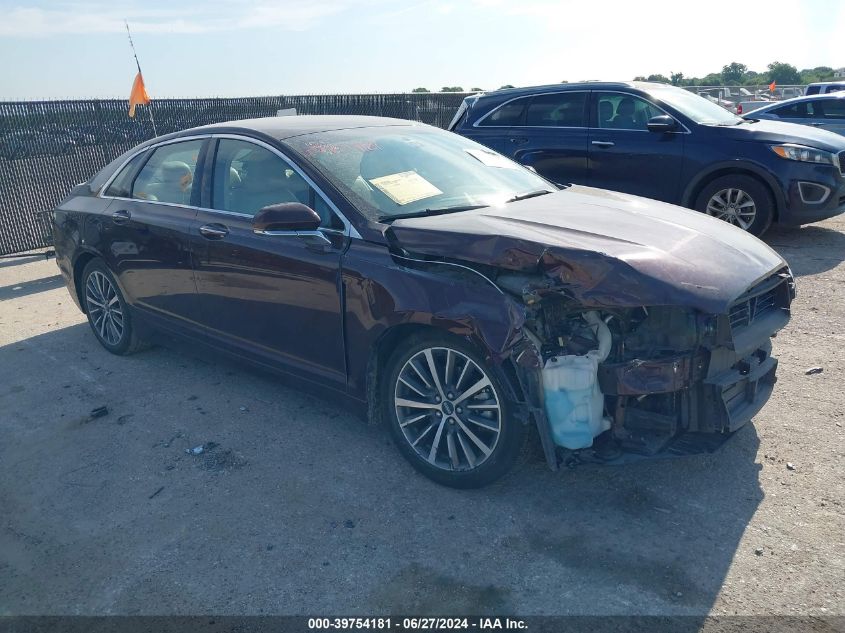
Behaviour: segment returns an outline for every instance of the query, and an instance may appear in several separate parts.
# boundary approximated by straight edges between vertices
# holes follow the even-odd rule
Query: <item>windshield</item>
[[[434,128],[408,125],[331,131],[294,137],[285,141],[310,162],[330,181],[370,220],[387,221],[403,216],[448,212],[503,204],[514,198],[554,191],[556,187],[527,169],[479,144],[457,135]]]
[[[719,105],[705,98],[680,88],[668,87],[648,89],[651,96],[674,108],[697,123],[707,125],[735,125],[743,122],[743,119],[731,113]]]

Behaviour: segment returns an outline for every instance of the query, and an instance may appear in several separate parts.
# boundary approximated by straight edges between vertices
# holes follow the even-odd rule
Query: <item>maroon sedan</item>
[[[642,198],[583,187],[559,187],[475,142],[425,125],[385,118],[306,116],[248,120],[197,128],[153,139],[124,154],[70,194],[52,213],[57,261],[69,289],[103,347],[116,354],[132,353],[160,332],[179,335],[340,395],[390,428],[400,450],[417,469],[438,482],[457,487],[483,486],[504,474],[515,461],[527,431],[537,430],[550,466],[713,450],[761,409],[772,391],[776,367],[769,339],[787,323],[795,284],[786,262],[762,242],[736,228],[702,214]]]

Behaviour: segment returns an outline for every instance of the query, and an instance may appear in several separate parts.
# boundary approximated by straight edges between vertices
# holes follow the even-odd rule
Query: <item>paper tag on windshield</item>
[[[512,169],[517,169],[517,165],[505,157],[494,152],[480,149],[465,149],[466,152],[487,166],[492,167]]]
[[[371,184],[380,190],[398,205],[404,205],[419,200],[438,195],[444,193],[431,183],[414,171],[408,171],[368,180]]]

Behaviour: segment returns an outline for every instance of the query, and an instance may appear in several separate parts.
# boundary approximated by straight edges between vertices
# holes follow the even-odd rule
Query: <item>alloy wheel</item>
[[[501,435],[502,409],[498,395],[487,373],[468,356],[456,350],[443,347],[431,347],[419,351],[406,361],[399,372],[394,391],[394,405],[399,425],[406,440],[421,459],[436,467],[448,471],[463,471],[475,469],[485,462],[494,451]]]
[[[757,215],[756,205],[752,197],[742,189],[728,188],[716,192],[709,200],[706,209],[707,214],[730,223],[747,231],[753,223]]]
[[[116,290],[108,276],[95,269],[87,278],[85,295],[87,309],[93,325],[100,338],[108,344],[114,346],[121,341],[124,331],[124,316],[121,302]]]

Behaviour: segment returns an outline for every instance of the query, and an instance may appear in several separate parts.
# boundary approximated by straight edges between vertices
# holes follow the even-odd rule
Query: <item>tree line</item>
[[[768,85],[774,82],[779,85],[787,85],[806,84],[834,80],[834,69],[825,65],[799,71],[796,66],[782,62],[776,61],[769,64],[765,72],[757,72],[749,69],[747,65],[735,62],[725,65],[720,72],[710,73],[702,77],[687,77],[681,72],[671,72],[668,77],[662,74],[655,74],[634,77],[634,81],[650,81],[671,84],[677,86],[707,86],[712,85],[751,86]],[[475,87],[467,91],[461,86],[444,86],[438,92],[482,92],[482,88]],[[425,87],[417,87],[411,91],[415,93],[428,93],[433,92]],[[514,88],[514,85],[507,84],[498,89]]]
[[[826,66],[820,66],[808,69],[798,70],[796,66],[782,62],[776,61],[769,64],[765,72],[757,72],[749,69],[745,64],[733,62],[724,66],[721,71],[708,74],[702,77],[686,77],[682,72],[671,72],[668,78],[661,74],[656,74],[635,77],[634,81],[652,81],[681,86],[723,85],[742,86],[768,85],[773,82],[780,85],[810,84],[815,82],[830,81],[834,79],[834,68]]]

